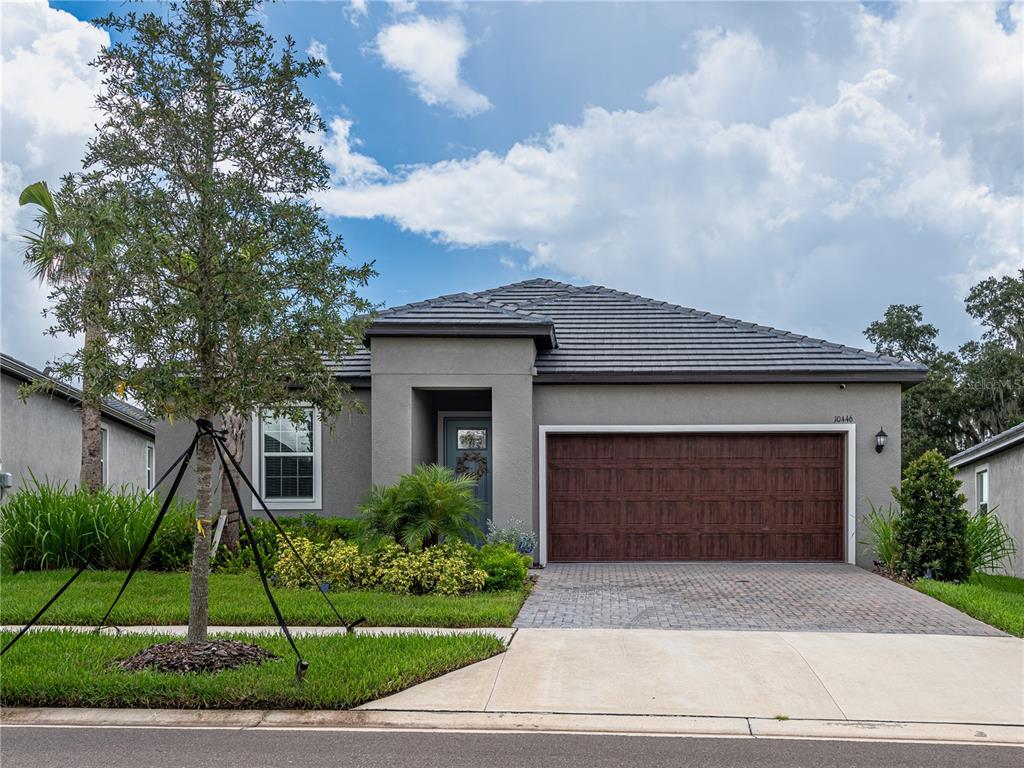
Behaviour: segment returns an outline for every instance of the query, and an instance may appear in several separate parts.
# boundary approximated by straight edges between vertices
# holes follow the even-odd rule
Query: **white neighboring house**
[[[13,475],[13,487],[5,491],[4,498],[31,482],[30,473],[41,481],[67,482],[69,487],[77,485],[80,477],[81,455],[81,391],[54,380],[52,391],[33,394],[25,403],[19,398],[19,389],[24,383],[49,378],[42,372],[5,354],[0,354],[0,467]],[[102,407],[102,462],[104,485],[115,488],[125,484],[148,489],[155,480],[155,428],[143,411],[125,402],[108,397]]]
[[[962,483],[962,491],[967,498],[967,508],[972,514],[984,510],[992,510],[1006,526],[1017,543],[1018,553],[1012,565],[1007,571],[1018,577],[1024,577],[1024,422],[951,457],[949,463]]]

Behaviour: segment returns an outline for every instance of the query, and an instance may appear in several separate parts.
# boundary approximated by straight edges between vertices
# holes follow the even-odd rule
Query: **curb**
[[[353,629],[354,634],[371,636],[405,634],[440,635],[485,634],[493,635],[504,641],[507,645],[517,630],[511,627],[396,627],[360,626]],[[164,635],[184,637],[187,633],[187,625],[127,625],[123,626],[104,626],[100,633],[104,635]],[[282,634],[279,626],[210,625],[208,629],[210,635],[228,635],[274,636]],[[293,636],[326,636],[343,635],[347,633],[346,627],[330,626],[290,626],[289,629]],[[88,633],[96,630],[94,625],[39,625],[31,627],[29,633],[47,631]],[[0,625],[0,632],[17,632],[23,625]]]
[[[43,708],[0,708],[0,725],[11,727],[77,727],[267,729],[458,731],[468,732],[601,734],[657,736],[804,739],[981,744],[1024,747],[1024,726],[880,721],[800,720],[730,717],[609,715],[541,713],[509,713],[334,710],[214,710]]]

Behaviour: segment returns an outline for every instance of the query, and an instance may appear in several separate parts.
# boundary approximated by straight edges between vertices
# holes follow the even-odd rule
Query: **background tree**
[[[109,16],[96,22],[114,32],[116,41],[95,62],[104,80],[96,105],[102,118],[86,156],[90,184],[120,184],[126,191],[127,227],[117,273],[109,278],[110,310],[104,322],[108,357],[131,394],[153,415],[214,420],[231,412],[242,414],[264,411],[299,419],[302,403],[314,404],[325,418],[354,405],[349,393],[336,379],[325,360],[352,353],[362,337],[362,316],[371,308],[357,293],[373,273],[370,265],[349,266],[341,238],[332,233],[309,195],[326,186],[330,175],[320,152],[306,138],[325,128],[315,107],[301,92],[301,80],[318,74],[321,62],[299,58],[291,38],[279,44],[263,30],[256,0],[188,0],[161,7],[160,12]],[[196,449],[197,529],[193,546],[188,642],[205,639],[207,627],[213,444],[204,438]],[[79,301],[81,292],[67,289],[59,297],[61,305]]]
[[[903,467],[932,448],[947,457],[1024,421],[1024,269],[1018,275],[984,279],[970,291],[965,302],[967,312],[984,327],[981,341],[966,342],[956,352],[940,350],[936,342],[938,328],[924,321],[920,305],[891,305],[882,319],[871,324],[864,332],[879,353],[923,363],[930,367],[926,380],[903,393]]]
[[[38,210],[34,223],[36,230],[25,235],[25,264],[34,277],[48,284],[55,298],[66,288],[75,294],[77,301],[55,307],[57,322],[50,333],[65,332],[73,336],[83,335],[83,344],[78,365],[68,361],[51,361],[57,378],[70,379],[79,376],[82,393],[80,486],[97,491],[102,485],[101,442],[101,408],[103,397],[113,393],[117,385],[106,355],[106,340],[101,328],[109,305],[106,286],[123,224],[116,198],[101,188],[84,189],[73,175],[64,178],[55,197],[43,181],[25,187],[19,198],[19,205],[34,205]],[[23,398],[35,390],[48,386],[47,382],[38,382],[22,389]]]

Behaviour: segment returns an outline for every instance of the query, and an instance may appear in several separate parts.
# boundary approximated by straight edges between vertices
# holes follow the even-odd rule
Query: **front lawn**
[[[967,583],[954,583],[920,579],[913,586],[918,590],[952,606],[977,619],[1018,637],[1024,637],[1024,579],[1002,575],[975,574]]]
[[[510,627],[529,589],[474,593],[462,596],[425,595],[419,596],[363,591],[331,592],[330,597],[340,614],[350,621],[365,616],[367,626]],[[111,617],[111,623],[123,625],[171,625],[187,623],[189,574],[183,573],[138,572]],[[210,624],[242,626],[277,624],[256,574],[213,574],[210,578],[209,618]],[[95,625],[102,617],[123,582],[124,571],[91,571],[83,574],[42,617],[41,624]],[[0,577],[0,624],[19,624],[28,621],[74,571],[61,570],[8,574]],[[317,590],[274,588],[274,594],[288,623],[297,626],[325,626],[339,623]]]
[[[23,706],[250,709],[257,708],[323,709],[350,708],[502,652],[502,642],[491,635],[470,634],[441,636],[413,635],[374,636],[360,635],[305,636],[297,639],[298,647],[310,665],[303,683],[295,681],[295,658],[283,637],[233,636],[266,648],[281,657],[256,666],[208,674],[183,674],[123,671],[111,664],[152,644],[172,639],[164,636],[114,636],[75,632],[44,631],[27,633],[0,661],[0,705]],[[0,633],[0,642],[7,643],[12,633]]]

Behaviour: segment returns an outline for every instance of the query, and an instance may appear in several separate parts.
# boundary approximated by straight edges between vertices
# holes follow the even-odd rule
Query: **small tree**
[[[898,568],[912,578],[922,577],[930,568],[934,579],[946,581],[964,581],[970,576],[967,528],[968,516],[964,505],[967,499],[959,492],[960,484],[944,458],[936,451],[930,450],[910,464],[906,470],[901,485],[892,489],[893,495],[901,510],[894,522],[894,533],[899,557]]]
[[[107,283],[115,257],[123,221],[117,198],[101,187],[84,188],[73,175],[64,178],[55,196],[43,181],[31,184],[22,191],[18,205],[36,205],[35,231],[25,234],[25,263],[32,276],[50,285],[52,299],[71,294],[75,299],[57,303],[55,314],[56,323],[50,333],[65,332],[73,336],[82,335],[83,344],[78,364],[53,360],[59,378],[70,378],[80,374],[82,392],[80,485],[93,492],[102,486],[101,444],[101,408],[103,396],[113,393],[116,386],[106,355],[106,340],[102,329],[109,306]],[[48,382],[37,382],[23,388],[22,397],[48,386]]]
[[[342,239],[332,233],[309,195],[326,187],[330,174],[321,154],[306,138],[325,127],[315,107],[301,92],[300,81],[319,72],[321,62],[299,58],[291,38],[279,44],[262,29],[257,0],[185,0],[149,13],[107,17],[97,22],[115,31],[118,42],[103,50],[95,63],[104,79],[97,105],[102,118],[86,156],[90,184],[118,186],[126,191],[128,223],[116,273],[109,276],[110,311],[105,319],[109,359],[133,396],[153,415],[213,421],[229,413],[246,414],[263,411],[299,418],[302,403],[311,403],[327,417],[355,404],[326,362],[352,353],[362,337],[362,317],[371,309],[356,293],[373,273],[370,265],[347,266]],[[197,500],[187,641],[206,639],[214,444],[204,437],[196,452]],[[60,302],[73,304],[81,295],[67,289]]]

